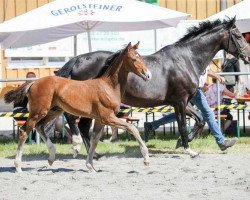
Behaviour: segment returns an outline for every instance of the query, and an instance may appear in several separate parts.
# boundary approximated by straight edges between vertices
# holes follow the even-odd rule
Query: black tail
[[[27,95],[29,84],[30,86],[33,81],[28,81],[26,82],[22,85],[15,89],[8,92],[4,95],[4,99],[5,103],[9,104],[13,102],[15,103],[13,104],[18,104],[22,102],[26,96],[26,93]]]
[[[56,76],[64,77],[66,78],[70,77],[71,73],[76,62],[78,58],[79,57],[75,57],[71,59],[61,68],[61,69],[56,72],[55,73]]]

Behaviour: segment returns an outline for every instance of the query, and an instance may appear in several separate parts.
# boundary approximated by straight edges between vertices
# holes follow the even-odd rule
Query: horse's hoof
[[[48,162],[50,166],[52,166],[54,162],[54,160],[49,160],[48,158]]]
[[[177,141],[175,149],[179,149],[178,148],[182,147],[182,141],[180,137]]]
[[[192,158],[195,158],[199,156],[199,153],[196,153],[189,156]]]
[[[94,167],[89,163],[87,164],[86,165],[87,169],[88,167],[89,172],[96,173],[98,172],[94,169]]]

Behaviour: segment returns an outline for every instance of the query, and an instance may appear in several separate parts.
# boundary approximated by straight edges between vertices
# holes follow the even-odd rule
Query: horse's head
[[[133,72],[134,73],[142,78],[146,81],[150,80],[152,76],[151,72],[149,71],[142,58],[136,50],[138,48],[139,44],[139,41],[136,45],[132,46],[130,42],[124,50],[124,57],[123,61],[127,71],[129,72]]]
[[[233,19],[224,22],[224,26],[225,32],[223,33],[224,39],[222,43],[223,49],[227,51],[229,53],[233,55],[238,58],[242,58],[244,60],[247,58],[245,57],[250,57],[250,46],[242,35],[242,34],[238,29],[235,24],[235,16]]]

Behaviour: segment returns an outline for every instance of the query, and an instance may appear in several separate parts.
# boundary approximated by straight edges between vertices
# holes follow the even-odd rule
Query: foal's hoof
[[[149,166],[149,161],[147,160],[145,160],[144,163],[145,166]]]
[[[88,167],[89,172],[96,173],[98,172],[94,169],[94,167],[89,163],[87,164],[86,165],[87,169]]]
[[[54,160],[49,160],[48,158],[48,162],[50,166],[52,166],[54,162]]]
[[[21,167],[16,167],[16,173],[22,173],[22,171]]]
[[[14,163],[16,170],[17,173],[21,173],[22,172],[21,165],[20,161],[16,161],[15,159]]]

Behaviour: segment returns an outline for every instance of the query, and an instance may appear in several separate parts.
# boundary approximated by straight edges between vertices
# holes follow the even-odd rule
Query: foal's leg
[[[178,128],[181,136],[182,142],[182,144],[184,148],[184,152],[188,154],[192,157],[194,157],[198,155],[199,154],[195,152],[190,149],[188,143],[188,139],[186,123],[186,114],[185,110],[186,108],[186,104],[183,102],[179,102],[179,104],[174,106],[176,115],[176,117],[178,124]]]
[[[140,136],[139,132],[135,127],[135,126],[124,121],[118,118],[113,114],[107,119],[103,120],[103,124],[104,124],[116,127],[127,131],[135,137],[138,142],[139,143],[141,152],[144,158],[144,164],[147,165],[149,164],[149,160],[148,149]],[[97,136],[92,140],[91,141],[90,150],[86,161],[86,165],[90,171],[95,171],[93,167],[93,153],[101,136],[102,131],[101,133],[97,134]]]
[[[25,142],[27,138],[27,136],[32,130],[35,126],[38,121],[42,118],[43,118],[44,114],[40,115],[36,114],[38,115],[30,115],[27,120],[25,124],[21,127],[19,134],[19,138],[17,152],[14,163],[17,172],[22,172],[21,166],[22,162],[22,157],[23,145]]]
[[[64,113],[64,115],[72,132],[72,140],[73,148],[72,146],[73,153],[73,157],[75,158],[80,150],[81,145],[83,142],[80,132],[75,122],[76,117],[68,113]],[[88,151],[89,146],[84,143],[87,150]]]
[[[50,110],[45,118],[42,119],[36,126],[37,131],[41,134],[42,138],[46,144],[48,148],[49,155],[48,160],[49,165],[52,165],[55,160],[56,149],[50,138],[51,134],[51,129],[52,131],[54,126],[55,128],[55,119],[63,113],[61,110]]]
[[[103,134],[103,131],[104,125],[99,124],[101,123],[95,122],[98,123],[98,126],[94,126],[93,133],[92,135],[91,133],[90,146],[86,162],[86,166],[89,170],[89,171],[93,172],[97,172],[96,171],[93,166],[93,158],[95,154],[95,150],[99,141]]]

